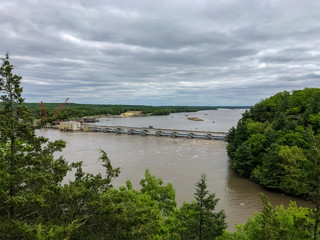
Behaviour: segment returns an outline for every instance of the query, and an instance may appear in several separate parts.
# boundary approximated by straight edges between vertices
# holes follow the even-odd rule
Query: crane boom
[[[52,116],[53,117],[55,117],[61,110],[65,104],[66,104],[69,99],[68,97],[62,104],[61,102],[61,104],[57,110],[56,110]]]
[[[41,100],[40,113],[40,119],[45,118],[47,118],[47,113],[44,105],[42,101]]]

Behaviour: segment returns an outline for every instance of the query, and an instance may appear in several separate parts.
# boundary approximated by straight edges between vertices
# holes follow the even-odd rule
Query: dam
[[[154,128],[151,126],[147,127],[149,128],[139,127],[115,126],[87,125],[83,125],[82,130],[84,132],[98,132],[109,133],[122,134],[135,135],[148,136],[152,136],[163,137],[161,136],[176,138],[202,139],[211,140],[226,140],[227,132],[217,132],[205,131],[189,130],[167,129]]]

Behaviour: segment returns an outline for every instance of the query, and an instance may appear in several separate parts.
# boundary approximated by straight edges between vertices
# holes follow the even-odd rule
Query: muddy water
[[[233,126],[235,126],[245,110],[243,109],[218,109],[220,110],[201,111],[197,112],[183,113],[177,113],[166,116],[137,117],[131,118],[104,118],[100,119],[100,122],[96,123],[97,125],[112,126],[144,127],[152,126],[155,128],[171,129],[186,130],[198,130],[218,132],[219,131],[223,132],[227,132]],[[186,118],[193,117],[202,119],[204,121],[191,121]]]
[[[139,189],[139,181],[143,177],[145,169],[149,168],[152,174],[162,178],[166,182],[171,182],[176,190],[176,198],[179,205],[184,201],[193,201],[194,185],[202,173],[206,173],[208,180],[208,187],[211,192],[215,192],[217,196],[220,200],[217,207],[219,209],[225,209],[229,230],[232,230],[235,223],[245,222],[248,217],[253,215],[254,212],[261,210],[262,204],[258,195],[260,192],[264,192],[273,204],[283,204],[288,205],[291,199],[297,201],[299,206],[312,206],[307,202],[283,195],[279,193],[274,193],[267,191],[260,186],[247,179],[237,176],[229,166],[229,162],[225,148],[227,144],[222,141],[186,139],[177,139],[166,137],[162,137],[118,135],[107,133],[60,132],[56,130],[43,130],[38,131],[39,134],[47,137],[52,140],[59,139],[64,139],[67,143],[67,147],[61,154],[69,161],[84,161],[84,171],[94,173],[103,173],[103,170],[98,160],[99,154],[99,149],[106,151],[114,167],[121,167],[121,176],[113,182],[115,186],[125,185],[126,179],[130,179],[135,187]],[[199,113],[194,115],[209,118],[206,125],[210,126],[211,120],[210,113]],[[218,128],[213,131],[223,131],[224,129]],[[180,125],[181,129],[186,129],[186,126]],[[181,114],[184,120],[186,114]],[[67,178],[72,179],[71,173]],[[173,118],[178,119],[176,113]],[[237,122],[229,119],[228,122]],[[233,114],[238,115],[238,111]],[[219,119],[216,115],[215,119]],[[192,128],[196,128],[193,124]]]

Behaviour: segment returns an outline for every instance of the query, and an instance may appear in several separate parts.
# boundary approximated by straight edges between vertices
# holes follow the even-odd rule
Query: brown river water
[[[114,167],[121,167],[121,174],[114,182],[115,188],[124,185],[127,179],[131,180],[134,187],[139,188],[139,181],[143,178],[145,169],[149,168],[150,172],[160,178],[166,183],[172,183],[176,191],[176,198],[179,206],[185,201],[192,201],[196,183],[202,173],[206,173],[208,180],[208,190],[215,193],[220,200],[217,206],[217,210],[224,209],[227,216],[228,229],[232,230],[236,223],[243,223],[256,212],[261,210],[263,205],[259,197],[260,192],[265,193],[271,203],[275,205],[283,204],[287,206],[291,200],[297,202],[298,206],[305,207],[312,207],[311,203],[289,196],[268,191],[259,185],[247,179],[240,177],[231,169],[226,151],[227,143],[223,141],[147,136],[125,135],[118,135],[111,133],[85,132],[61,132],[57,130],[39,129],[38,134],[46,137],[51,140],[62,139],[67,142],[67,146],[61,154],[70,162],[83,161],[85,171],[92,173],[104,173],[99,161],[99,149],[106,151]],[[202,111],[195,113],[179,113],[168,116],[136,118],[106,118],[100,120],[99,125],[130,126],[143,127],[152,126],[160,128],[183,129],[213,131],[226,131],[236,124],[244,110],[234,110],[220,109],[215,111]],[[203,118],[204,122],[197,122],[186,120],[189,116]],[[72,180],[72,173],[66,177]]]

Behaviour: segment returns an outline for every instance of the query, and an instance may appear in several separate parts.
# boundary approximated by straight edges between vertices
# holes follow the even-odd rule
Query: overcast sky
[[[0,53],[2,58],[8,51],[15,68],[14,73],[23,76],[24,96],[27,102],[62,102],[70,96],[70,102],[83,103],[165,105],[251,105],[280,91],[302,89],[306,87],[320,87],[320,0],[163,0],[159,1],[145,0],[77,0],[41,0],[0,0]]]

